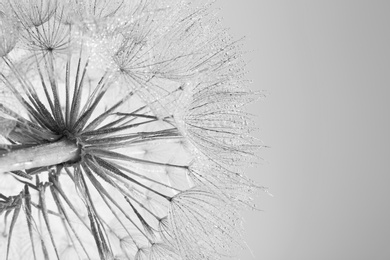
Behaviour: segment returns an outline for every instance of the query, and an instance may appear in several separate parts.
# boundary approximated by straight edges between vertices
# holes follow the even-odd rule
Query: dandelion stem
[[[61,140],[51,143],[34,146],[28,148],[12,151],[8,153],[3,154],[0,158],[0,173],[5,172],[23,170],[40,167],[55,165],[71,161],[77,161],[80,155],[80,149],[77,144],[66,139],[61,139]]]

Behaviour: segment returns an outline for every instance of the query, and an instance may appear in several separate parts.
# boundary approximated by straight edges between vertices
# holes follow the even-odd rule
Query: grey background
[[[262,195],[255,200],[263,212],[245,212],[245,238],[254,255],[248,250],[240,254],[242,260],[261,259],[277,260],[314,259],[390,260],[390,169],[389,165],[390,133],[389,113],[390,109],[390,1],[300,0],[251,0],[235,1],[219,0],[216,5],[222,8],[221,14],[225,17],[224,23],[229,26],[234,37],[248,36],[246,49],[255,51],[246,56],[248,62],[249,76],[254,82],[253,89],[267,89],[270,94],[267,99],[251,106],[251,110],[258,115],[257,119],[260,129],[258,136],[272,148],[262,151],[261,155],[265,160],[260,167],[248,171],[250,176],[261,184],[269,187],[274,197]]]

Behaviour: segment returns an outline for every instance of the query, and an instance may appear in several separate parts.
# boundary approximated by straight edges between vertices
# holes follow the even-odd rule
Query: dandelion
[[[243,106],[254,99],[255,94],[245,89],[239,42],[234,42],[220,24],[209,2],[195,4],[182,0],[151,1],[147,0],[126,1],[122,0],[22,0],[1,0],[0,5],[0,148],[0,253],[2,259],[129,259],[144,260],[217,259],[234,254],[238,248],[242,248],[239,209],[245,207],[254,208],[250,198],[251,193],[264,189],[245,177],[237,168],[250,160],[259,146],[250,135],[252,128],[248,115],[243,112]]]

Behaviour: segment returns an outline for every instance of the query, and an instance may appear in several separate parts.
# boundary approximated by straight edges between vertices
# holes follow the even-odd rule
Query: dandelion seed
[[[0,12],[0,57],[3,57],[7,55],[15,46],[17,42],[18,36],[18,29],[16,25],[16,23],[13,19],[13,17],[6,13],[4,13],[1,9]]]
[[[239,42],[234,42],[220,25],[210,3],[193,4],[183,0],[138,0],[134,1],[118,0],[59,1],[53,0],[2,0],[0,14],[0,217],[0,259],[121,259],[156,260],[217,259],[234,254],[241,246],[241,221],[238,212],[242,207],[253,208],[250,195],[264,188],[255,184],[238,171],[236,167],[250,160],[258,146],[250,135],[252,128],[248,115],[241,108],[253,99],[253,93],[245,90]]]
[[[38,26],[48,21],[52,16],[54,14],[57,7],[57,0],[5,0],[6,3],[10,5],[11,9],[16,17],[21,22],[23,26],[27,27]]]

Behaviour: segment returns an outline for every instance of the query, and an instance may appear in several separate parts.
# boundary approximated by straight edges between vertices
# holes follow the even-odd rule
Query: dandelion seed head
[[[250,135],[254,127],[243,107],[254,99],[252,92],[246,90],[240,41],[234,41],[223,27],[210,2],[202,1],[195,3],[183,0],[83,0],[50,1],[46,0],[5,0],[1,2],[0,23],[0,198],[1,232],[0,257],[7,259],[97,259],[182,260],[218,259],[232,254],[242,247],[240,208],[253,208],[251,196],[263,188],[245,177],[238,169],[253,157],[258,146]]]

